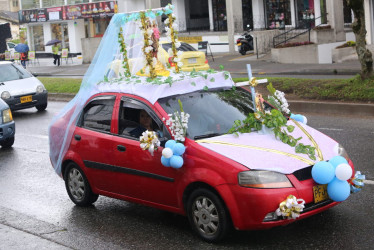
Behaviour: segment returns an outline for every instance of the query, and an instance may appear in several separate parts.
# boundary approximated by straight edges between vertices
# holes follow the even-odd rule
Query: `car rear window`
[[[2,64],[4,65],[0,65],[0,82],[3,82],[16,80],[28,78],[32,77],[32,74],[31,74],[27,71],[21,67],[15,64]]]
[[[178,48],[176,49],[179,51],[196,51],[196,49],[190,45],[186,43],[181,43],[181,46]],[[171,47],[171,43],[164,43],[166,44],[162,44],[163,50],[164,48],[167,52]]]

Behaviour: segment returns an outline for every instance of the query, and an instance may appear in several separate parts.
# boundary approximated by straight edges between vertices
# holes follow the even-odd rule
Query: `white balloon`
[[[349,179],[352,175],[352,169],[350,165],[345,163],[342,163],[337,166],[335,170],[335,174],[338,179],[345,181]]]
[[[173,155],[173,151],[169,148],[164,148],[162,152],[162,156],[164,156],[166,158],[171,158]]]
[[[303,116],[303,122],[302,123],[306,125],[307,123],[307,117]]]

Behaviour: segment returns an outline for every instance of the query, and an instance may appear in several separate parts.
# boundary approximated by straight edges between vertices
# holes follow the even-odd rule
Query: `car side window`
[[[119,135],[131,138],[138,140],[144,131],[155,131],[159,137],[163,137],[163,130],[159,127],[163,127],[161,122],[154,113],[148,106],[141,102],[137,101],[133,99],[126,98],[122,98],[120,106],[118,123],[118,133]]]
[[[110,132],[111,128],[111,123],[114,104],[115,100],[115,96],[102,96],[95,98],[85,106],[79,124],[82,127],[106,132]]]

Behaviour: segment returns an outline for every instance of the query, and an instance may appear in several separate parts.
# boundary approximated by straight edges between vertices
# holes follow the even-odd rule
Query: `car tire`
[[[35,106],[38,111],[44,111],[47,107],[47,103],[39,105],[37,105]]]
[[[79,166],[71,162],[66,168],[64,176],[66,190],[70,198],[76,205],[81,206],[88,206],[97,201],[98,195],[93,193],[90,186],[88,181],[85,175]]]
[[[231,222],[228,210],[222,200],[216,194],[209,190],[203,188],[199,188],[192,192],[188,199],[187,204],[187,213],[189,221],[195,233],[206,242],[212,242],[210,243],[218,242],[225,238],[230,230],[231,226]]]
[[[0,144],[2,147],[3,148],[8,148],[12,147],[12,146],[14,143],[15,137],[14,136],[7,139],[0,143]]]

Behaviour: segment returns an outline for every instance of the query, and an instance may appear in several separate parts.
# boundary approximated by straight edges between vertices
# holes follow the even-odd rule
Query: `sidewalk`
[[[358,60],[329,64],[283,64],[271,62],[269,56],[261,56],[258,60],[256,55],[248,55],[242,56],[238,53],[237,55],[232,55],[225,53],[216,53],[214,56],[214,62],[210,56],[208,58],[210,67],[218,70],[220,65],[224,66],[225,70],[229,71],[233,75],[243,75],[244,78],[247,75],[246,64],[251,64],[253,74],[256,75],[334,75],[350,75],[354,76],[360,72],[360,65]],[[63,59],[61,66],[54,66],[52,58],[39,58],[39,64],[28,65],[28,70],[41,76],[52,76],[61,77],[65,76],[82,78],[90,65],[88,64],[82,64],[75,58],[73,58],[73,62],[69,59],[68,63]]]

